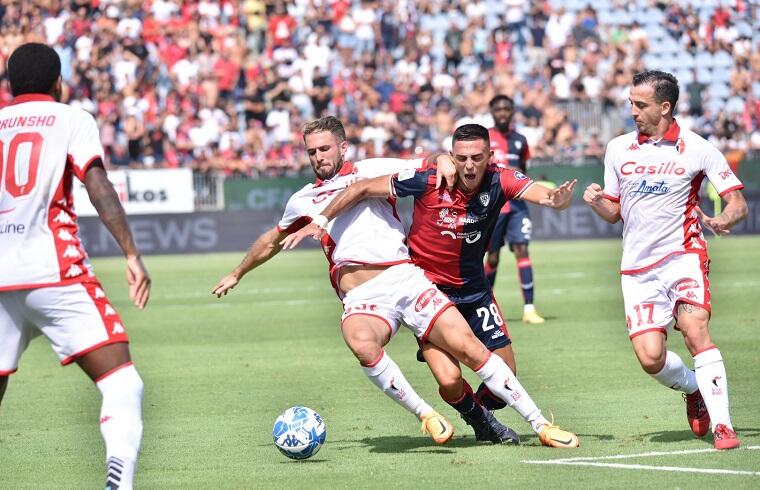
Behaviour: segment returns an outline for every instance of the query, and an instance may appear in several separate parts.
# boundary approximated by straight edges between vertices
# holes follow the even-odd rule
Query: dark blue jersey
[[[426,272],[431,281],[440,286],[450,288],[463,288],[468,291],[491,289],[483,269],[483,258],[496,220],[502,207],[507,200],[519,197],[533,181],[516,169],[499,169],[491,166],[485,173],[480,189],[467,194],[457,188],[452,192],[435,188],[436,168],[404,172],[394,175],[391,181],[392,191],[399,197],[411,196],[415,197],[413,220],[408,236],[408,243],[413,261]]]

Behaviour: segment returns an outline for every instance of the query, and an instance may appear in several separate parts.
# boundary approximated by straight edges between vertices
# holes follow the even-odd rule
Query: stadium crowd
[[[293,0],[192,0],[10,0],[0,5],[1,104],[12,100],[4,72],[6,58],[21,42],[36,41],[52,45],[62,59],[67,101],[96,115],[110,167],[191,167],[247,177],[290,175],[308,168],[308,158],[302,155],[300,129],[304,122],[331,113],[346,121],[354,159],[377,155],[408,156],[441,148],[458,123],[469,120],[492,126],[487,102],[499,92],[515,98],[519,111],[515,118],[517,129],[527,137],[533,157],[563,163],[600,159],[609,136],[632,130],[626,91],[633,75],[655,59],[662,40],[653,41],[644,11],[656,12],[677,52],[697,60],[704,54],[714,60],[728,56],[726,67],[705,72],[699,61],[678,70],[682,93],[678,111],[679,124],[701,133],[725,152],[743,153],[760,147],[760,44],[747,25],[753,25],[753,4],[744,0],[722,1],[613,0],[602,13],[585,1],[509,0]],[[710,95],[717,74],[726,72],[724,93]]]

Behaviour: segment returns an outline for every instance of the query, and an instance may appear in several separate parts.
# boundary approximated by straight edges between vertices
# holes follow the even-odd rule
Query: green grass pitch
[[[521,306],[514,263],[505,253],[495,292],[510,324],[521,381],[547,415],[553,411],[557,423],[580,434],[581,447],[575,451],[544,448],[511,408],[496,413],[499,419],[517,429],[524,441],[518,448],[476,444],[470,430],[440,398],[426,366],[415,361],[416,345],[410,333],[403,329],[387,348],[423,397],[456,424],[457,434],[447,446],[437,446],[419,432],[418,421],[381,394],[363,375],[339,334],[340,306],[327,281],[325,260],[317,250],[286,252],[249,274],[231,294],[220,300],[210,294],[211,287],[239,261],[243,254],[146,257],[154,282],[151,302],[143,313],[128,304],[122,259],[95,259],[96,270],[129,329],[133,358],[145,382],[143,445],[136,478],[138,489],[416,488],[760,488],[760,449],[760,421],[760,354],[760,260],[760,237],[732,237],[710,240],[714,315],[710,329],[727,362],[733,421],[744,446],[726,453],[698,452],[712,448],[711,437],[696,440],[689,431],[680,394],[664,389],[640,370],[626,337],[618,272],[620,241],[535,242],[530,246],[535,272],[537,309],[548,319],[541,327],[520,324]],[[10,383],[0,413],[0,489],[95,489],[104,481],[104,450],[98,427],[100,395],[77,367],[60,368],[45,339],[34,340]],[[293,462],[280,455],[272,443],[271,428],[278,413],[295,404],[310,406],[324,417],[328,432],[326,444],[311,461]],[[671,333],[670,347],[690,361],[679,333]],[[559,464],[534,464],[526,461],[587,458]],[[710,473],[695,473],[690,468],[710,469]],[[467,377],[475,387],[477,378],[468,371]]]

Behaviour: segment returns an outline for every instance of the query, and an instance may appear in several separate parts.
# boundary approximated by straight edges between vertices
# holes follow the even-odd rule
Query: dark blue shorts
[[[516,207],[514,205],[509,213],[503,213],[499,215],[494,228],[489,246],[489,251],[497,252],[504,246],[505,242],[509,244],[512,251],[512,244],[525,244],[529,243],[531,237],[532,225],[527,207]]]
[[[463,295],[441,288],[454,303],[460,312],[468,322],[473,332],[486,347],[491,351],[508,345],[512,342],[507,330],[506,321],[490,289],[485,290],[472,294]]]

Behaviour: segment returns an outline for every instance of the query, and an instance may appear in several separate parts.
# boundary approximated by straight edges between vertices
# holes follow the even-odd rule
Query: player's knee
[[[350,337],[349,338],[345,338],[346,344],[357,359],[362,365],[370,365],[378,359],[382,353],[382,346],[377,342],[366,338]]]
[[[665,364],[665,352],[662,353],[653,351],[649,351],[642,349],[636,353],[641,366],[644,371],[649,374],[655,374],[661,371]]]

